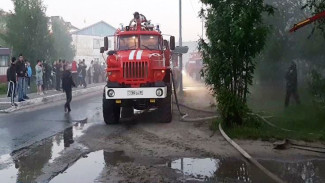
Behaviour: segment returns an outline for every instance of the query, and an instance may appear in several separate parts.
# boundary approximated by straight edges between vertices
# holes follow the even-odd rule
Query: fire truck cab
[[[139,20],[132,26],[128,26],[117,30],[114,36],[114,50],[108,51],[108,38],[104,37],[104,47],[101,48],[101,53],[107,52],[108,56],[106,60],[107,64],[107,83],[104,89],[103,96],[103,116],[106,124],[114,124],[118,123],[120,118],[128,118],[134,115],[134,109],[143,110],[154,108],[158,110],[157,115],[157,119],[161,122],[167,123],[172,121],[172,81],[170,72],[171,50],[175,50],[175,38],[170,35],[170,41],[164,40],[158,26],[156,29],[150,22],[143,22]]]

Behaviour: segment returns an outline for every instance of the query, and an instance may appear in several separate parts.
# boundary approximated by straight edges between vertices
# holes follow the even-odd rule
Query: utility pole
[[[182,47],[182,0],[179,0],[179,46]],[[179,64],[180,72],[180,76],[179,81],[180,79],[180,86],[179,84],[180,90],[179,92],[182,94],[183,92],[183,79],[182,75],[183,67],[183,63],[182,54],[179,54]]]

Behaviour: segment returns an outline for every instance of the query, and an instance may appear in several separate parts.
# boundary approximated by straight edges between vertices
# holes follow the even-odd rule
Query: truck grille
[[[124,79],[146,79],[148,76],[148,62],[144,62],[138,61],[136,62],[124,62],[123,65],[123,75]]]

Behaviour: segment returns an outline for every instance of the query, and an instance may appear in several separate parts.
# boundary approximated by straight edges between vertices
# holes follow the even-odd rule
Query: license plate
[[[136,96],[143,95],[143,90],[128,90],[127,92],[127,96]]]

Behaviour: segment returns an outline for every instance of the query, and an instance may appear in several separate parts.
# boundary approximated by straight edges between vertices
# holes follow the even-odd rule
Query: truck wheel
[[[159,119],[160,122],[163,123],[170,123],[172,120],[172,103],[171,90],[169,86],[168,90],[169,90],[166,98],[162,100],[158,109]]]
[[[121,118],[130,118],[134,115],[134,111],[133,107],[122,107],[121,112]]]
[[[103,116],[104,120],[107,125],[113,124],[117,124],[119,122],[120,114],[120,107],[116,104],[114,100],[111,100],[103,99]]]

